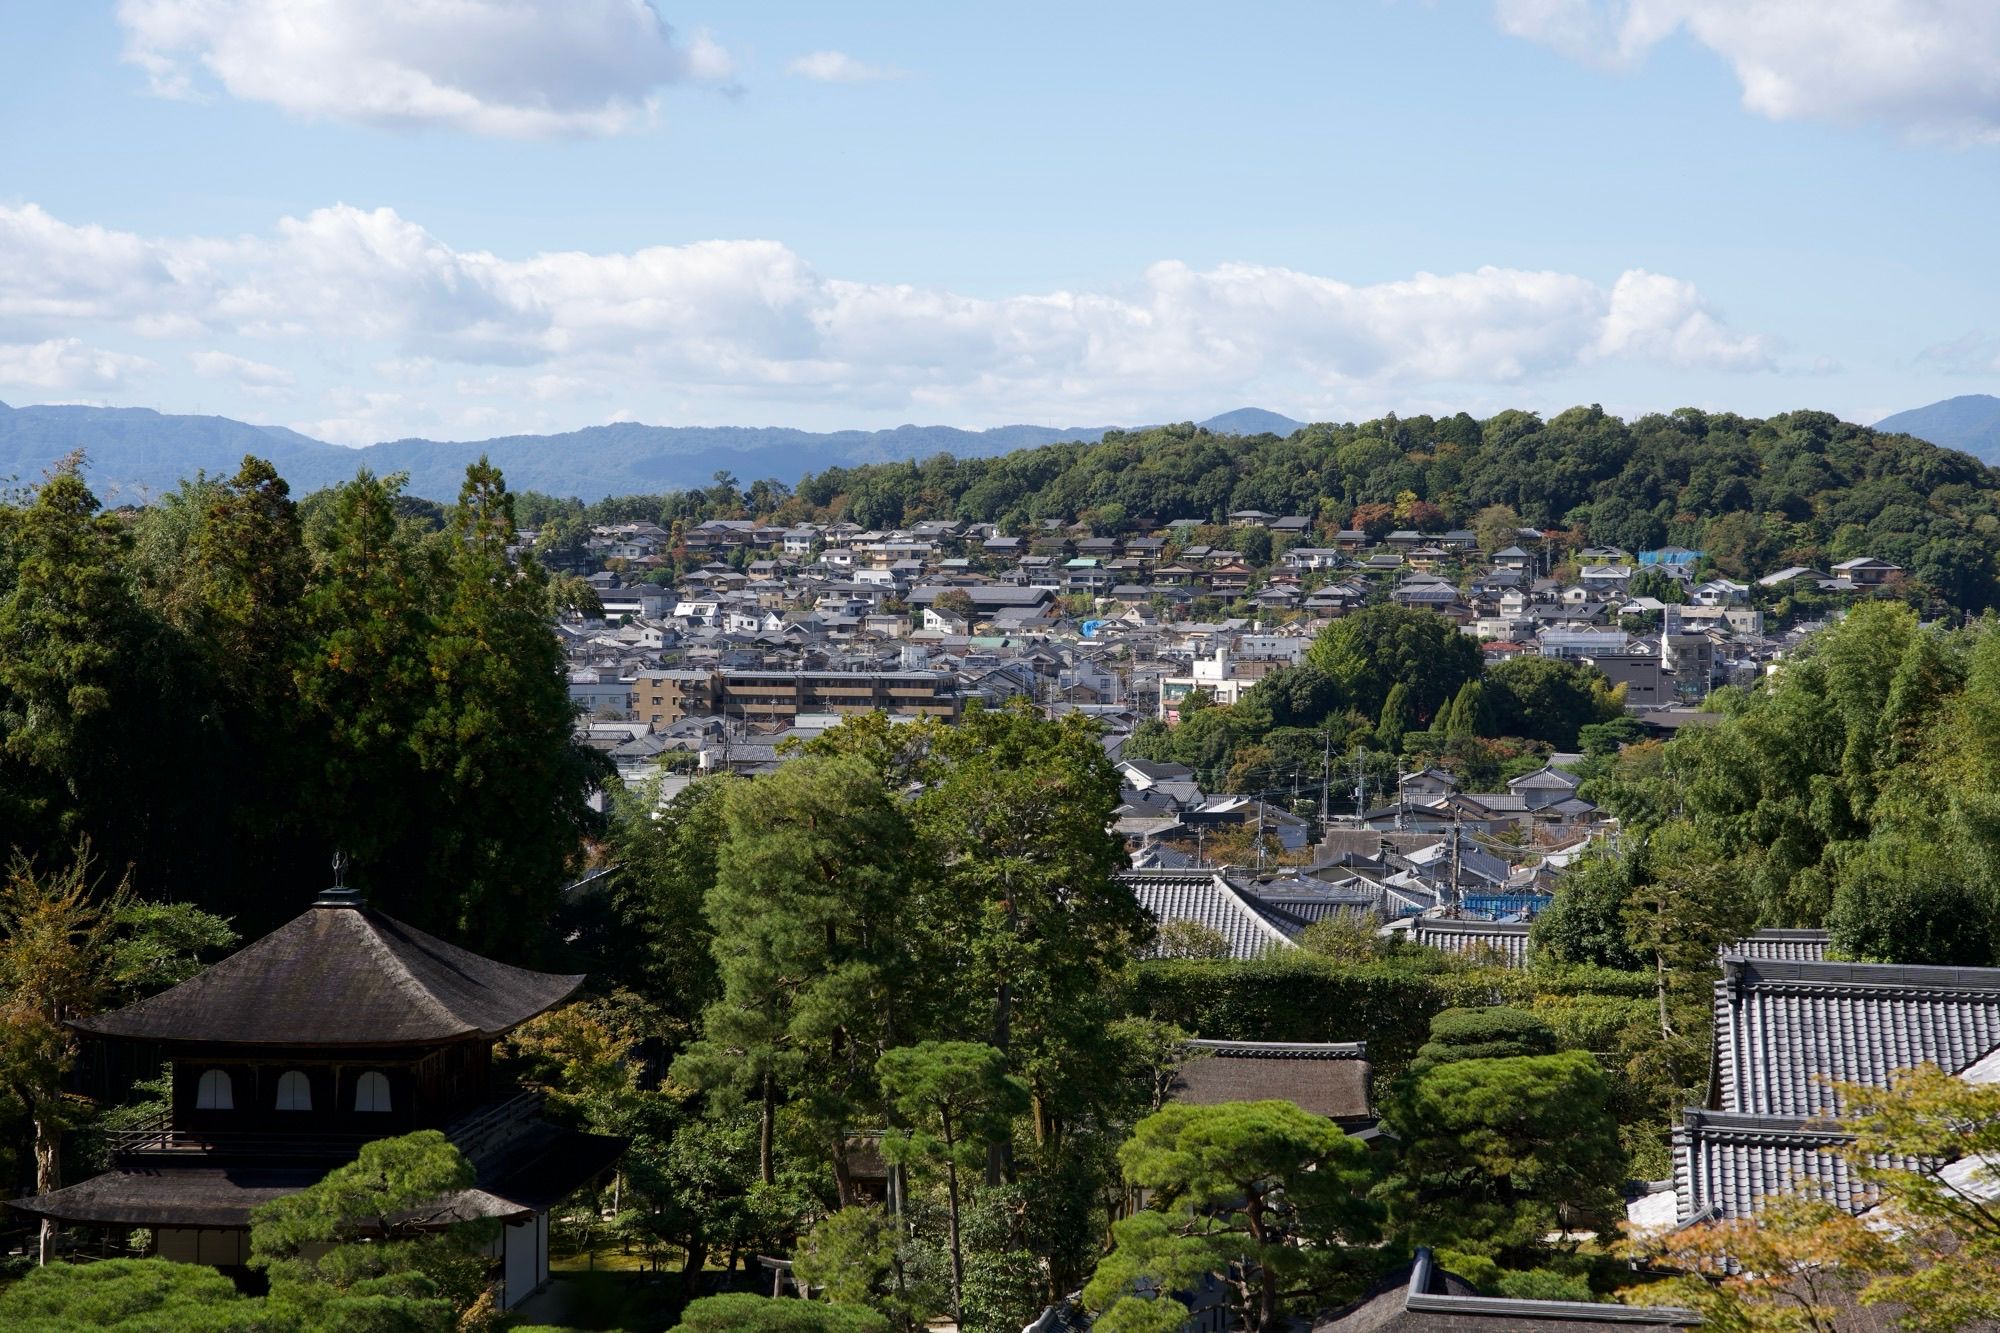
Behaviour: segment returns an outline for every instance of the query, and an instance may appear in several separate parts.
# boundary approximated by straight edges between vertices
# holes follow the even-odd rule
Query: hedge
[[[1130,987],[1131,1012],[1174,1023],[1203,1038],[1293,1042],[1368,1042],[1370,1061],[1378,1075],[1404,1068],[1427,1038],[1431,1018],[1443,1008],[1519,1004],[1543,1011],[1568,1043],[1586,1045],[1601,1032],[1611,1014],[1629,1013],[1628,1003],[1651,994],[1650,975],[1584,967],[1524,971],[1462,966],[1436,956],[1361,963],[1341,963],[1294,950],[1247,961],[1153,960],[1138,965]]]

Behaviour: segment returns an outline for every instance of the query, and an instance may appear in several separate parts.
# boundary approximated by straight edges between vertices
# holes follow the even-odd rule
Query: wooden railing
[[[107,1133],[108,1149],[115,1158],[151,1157],[352,1160],[363,1145],[386,1135],[329,1129],[267,1131],[174,1127],[164,1111],[137,1125]],[[477,1108],[446,1127],[445,1132],[467,1157],[476,1157],[500,1144],[536,1117],[545,1095],[536,1090],[522,1090]]]

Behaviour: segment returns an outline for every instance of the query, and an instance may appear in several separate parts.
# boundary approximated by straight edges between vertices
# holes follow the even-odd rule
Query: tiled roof
[[[1750,1215],[1763,1198],[1797,1192],[1806,1185],[1830,1190],[1829,1199],[1850,1212],[1860,1212],[1875,1201],[1867,1186],[1854,1175],[1846,1159],[1834,1151],[1849,1137],[1823,1123],[1806,1119],[1736,1114],[1690,1108],[1673,1132],[1674,1181],[1681,1222],[1710,1217],[1735,1218]]]
[[[1294,948],[1290,933],[1304,924],[1278,909],[1262,904],[1230,883],[1221,872],[1211,869],[1170,870],[1150,869],[1122,873],[1119,878],[1132,889],[1140,904],[1162,925],[1171,921],[1189,921],[1213,929],[1230,944],[1232,958],[1251,959],[1276,949]]]
[[[1427,1247],[1419,1248],[1409,1268],[1378,1285],[1356,1303],[1321,1315],[1312,1325],[1312,1333],[1477,1333],[1489,1329],[1496,1333],[1665,1333],[1701,1326],[1694,1311],[1671,1307],[1650,1307],[1482,1296],[1459,1276],[1446,1272]]]
[[[1927,1061],[1955,1074],[2000,1045],[2000,970],[1875,964],[1769,961],[1731,954],[1722,958],[1723,974],[1716,986],[1715,1074],[1711,1105],[1718,1110],[1784,1116],[1809,1116],[1833,1109],[1827,1080],[1882,1085],[1895,1072]]]
[[[1422,918],[1415,924],[1412,934],[1416,943],[1462,955],[1472,955],[1487,951],[1494,953],[1509,967],[1525,967],[1528,950],[1530,925],[1525,922],[1503,922],[1442,918]]]
[[[1730,951],[1743,957],[1763,961],[1825,962],[1829,938],[1826,930],[1806,929],[1766,929],[1757,931],[1736,944]]]
[[[1369,1089],[1370,1070],[1365,1043],[1291,1043],[1197,1040],[1189,1043],[1191,1057],[1183,1064],[1168,1092],[1171,1099],[1198,1105],[1276,1099],[1289,1101],[1311,1113],[1336,1119],[1365,1120],[1372,1117]]]

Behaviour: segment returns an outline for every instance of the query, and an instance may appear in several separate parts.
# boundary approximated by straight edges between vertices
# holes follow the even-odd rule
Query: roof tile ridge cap
[[[1216,883],[1241,912],[1247,915],[1253,925],[1267,936],[1270,942],[1296,948],[1296,942],[1268,919],[1258,905],[1251,902],[1248,895],[1230,882],[1225,875],[1218,871],[1214,878]]]
[[[413,996],[432,1017],[441,1017],[456,1028],[454,1034],[478,1030],[477,1026],[454,1012],[417,979],[395,949],[391,947],[376,923],[395,920],[368,908],[353,910],[355,922],[367,948],[390,965],[393,981],[399,991],[407,996]]]

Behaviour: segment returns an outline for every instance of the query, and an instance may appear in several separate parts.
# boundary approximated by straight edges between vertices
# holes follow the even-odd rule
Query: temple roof
[[[1712,1110],[1804,1118],[1834,1110],[1833,1082],[1885,1086],[1896,1071],[1929,1061],[1954,1074],[2000,1046],[2000,969],[1772,960],[1725,953],[1716,989]]]
[[[355,903],[322,903],[186,982],[119,1010],[75,1022],[78,1029],[106,1036],[165,1042],[318,1047],[411,1045],[469,1037],[496,1037],[564,1000],[581,984],[582,976],[540,973],[502,964],[454,946]]]
[[[1167,1094],[1172,1100],[1198,1105],[1277,1099],[1290,1101],[1311,1113],[1338,1120],[1364,1120],[1372,1117],[1369,1088],[1370,1072],[1365,1043],[1285,1043],[1190,1040],[1190,1057],[1180,1068]]]
[[[247,1228],[252,1212],[260,1205],[301,1190],[323,1178],[329,1166],[213,1165],[196,1162],[126,1166],[44,1195],[10,1201],[16,1211],[66,1222],[125,1226]],[[450,1194],[428,1209],[440,1223],[486,1218],[509,1220],[546,1210],[611,1167],[626,1145],[626,1140],[542,1125],[532,1137],[494,1161],[475,1161],[477,1181],[474,1187]]]
[[[1635,1307],[1597,1303],[1489,1297],[1437,1263],[1430,1248],[1419,1248],[1411,1265],[1384,1280],[1358,1302],[1320,1316],[1312,1326],[1313,1333],[1471,1333],[1488,1328],[1500,1333],[1546,1330],[1551,1333],[1671,1333],[1700,1326],[1702,1320],[1691,1310],[1669,1307]]]

